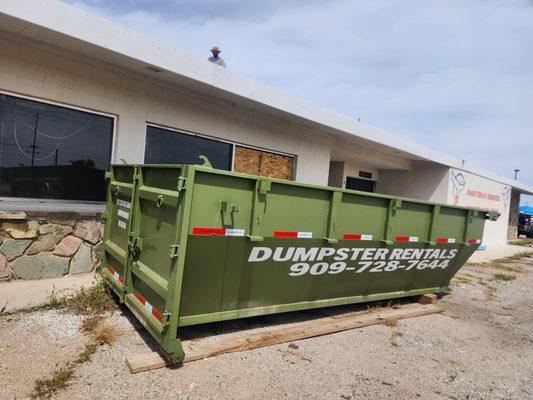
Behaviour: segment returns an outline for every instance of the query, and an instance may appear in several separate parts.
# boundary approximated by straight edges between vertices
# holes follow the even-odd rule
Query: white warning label
[[[131,209],[131,204],[130,202],[119,199],[117,199],[117,206],[122,207],[127,209]]]
[[[128,218],[129,220],[129,213],[123,210],[119,210],[121,209],[117,210],[117,214],[118,216],[123,218],[127,220]]]

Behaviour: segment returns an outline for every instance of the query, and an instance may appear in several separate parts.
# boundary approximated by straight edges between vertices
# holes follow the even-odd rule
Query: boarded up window
[[[289,180],[293,180],[293,164],[294,158],[277,154],[267,152],[238,146],[235,147],[234,166],[233,171],[274,178]]]

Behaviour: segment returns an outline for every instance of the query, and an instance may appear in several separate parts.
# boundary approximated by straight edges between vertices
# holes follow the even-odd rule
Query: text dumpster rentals
[[[183,362],[184,354],[179,337],[179,328],[190,325],[275,313],[441,292],[446,291],[449,281],[481,243],[485,219],[498,217],[488,212],[369,193],[297,183],[213,169],[206,160],[205,165],[114,165],[107,175],[109,181],[105,233],[105,276],[114,290],[157,341],[171,362]]]

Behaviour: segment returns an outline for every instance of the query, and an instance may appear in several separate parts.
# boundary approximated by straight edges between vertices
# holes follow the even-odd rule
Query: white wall
[[[508,228],[511,190],[510,186],[458,169],[450,169],[450,182],[447,203],[478,209],[496,211],[501,214],[497,221],[486,221],[483,239],[483,243],[489,246],[506,244]]]
[[[192,91],[170,86],[154,79],[150,80],[127,70],[122,70],[76,54],[29,41],[0,31],[0,90],[111,114],[117,116],[114,162],[123,159],[133,163],[144,161],[144,151],[146,122],[150,122],[221,138],[235,142],[296,155],[297,159],[296,180],[300,182],[327,185],[330,151],[325,137],[302,126],[278,119],[268,117],[253,111],[208,98]]]
[[[448,195],[449,175],[449,168],[432,163],[419,161],[413,161],[411,170],[404,171],[392,170],[380,170],[380,178],[377,183],[376,191],[379,193],[440,203],[446,203]]]

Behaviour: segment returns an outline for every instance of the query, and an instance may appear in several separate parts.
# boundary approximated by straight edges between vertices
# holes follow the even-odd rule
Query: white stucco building
[[[302,182],[352,188],[437,202],[497,210],[502,214],[498,222],[487,222],[484,241],[488,245],[503,244],[507,239],[511,209],[517,209],[520,193],[533,194],[533,187],[470,167],[468,163],[312,104],[166,45],[105,19],[56,1],[25,0],[21,1],[0,0],[0,104],[1,132],[0,155],[0,210],[19,210],[96,212],[103,210],[104,172],[112,162],[193,162],[199,154],[207,154],[216,167],[248,172],[265,173]]]

